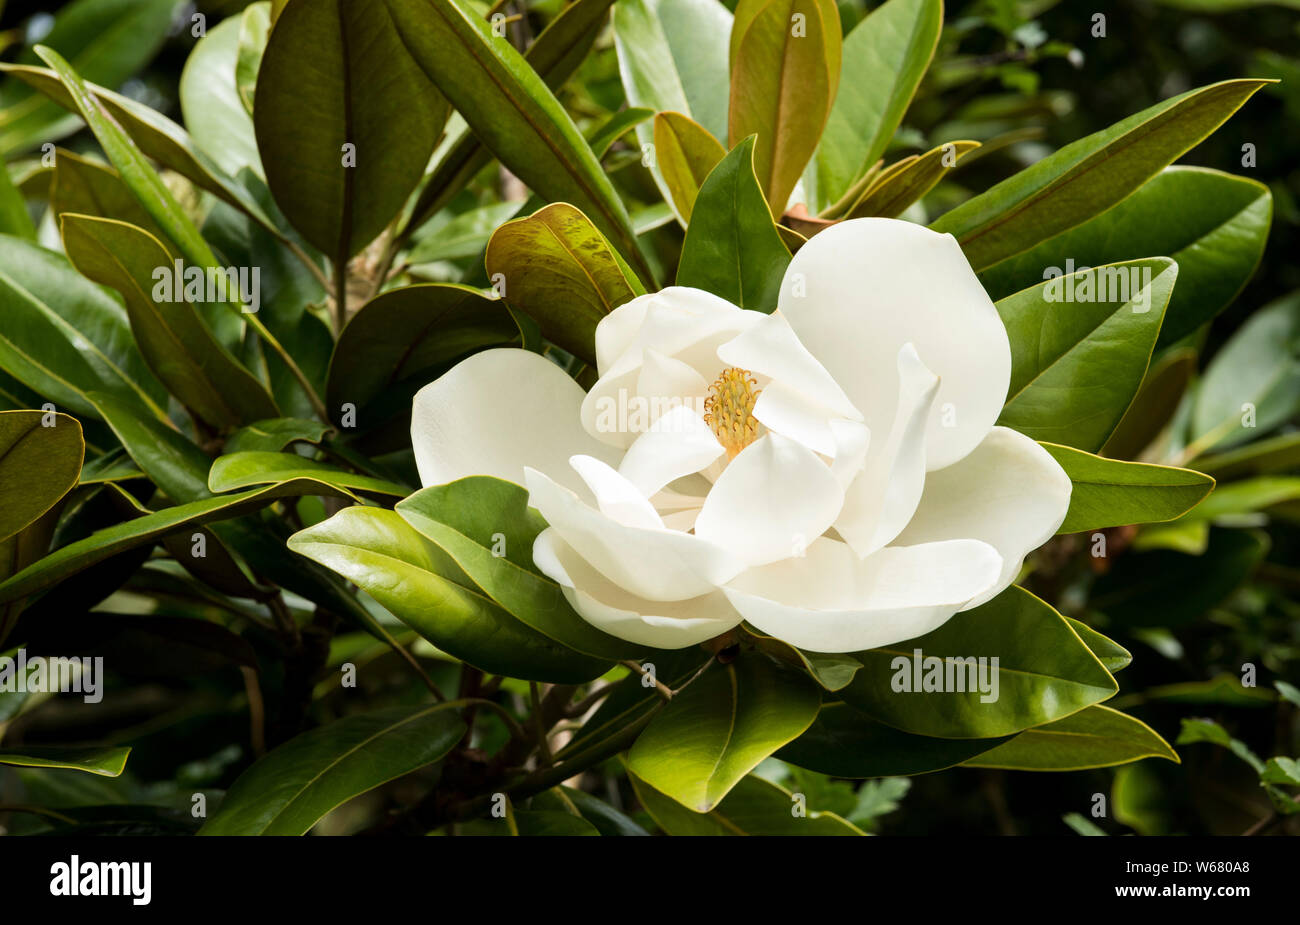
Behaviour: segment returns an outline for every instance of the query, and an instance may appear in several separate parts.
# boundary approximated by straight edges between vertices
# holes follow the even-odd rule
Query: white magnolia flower
[[[686,648],[742,623],[813,652],[848,652],[918,637],[995,595],[1015,579],[1026,555],[1055,534],[1067,511],[1072,484],[1056,462],[1034,440],[994,424],[1007,395],[1011,362],[1008,337],[997,313],[953,238],[904,221],[869,218],[832,225],[801,248],[787,270],[775,314],[742,310],[704,291],[675,287],[634,299],[604,317],[595,331],[599,378],[589,394],[553,363],[524,349],[495,349],[474,355],[419,392],[414,402],[412,435],[420,476],[426,486],[483,473],[523,484],[549,525],[533,546],[535,564],[559,584],[577,613],[609,634],[659,648]]]

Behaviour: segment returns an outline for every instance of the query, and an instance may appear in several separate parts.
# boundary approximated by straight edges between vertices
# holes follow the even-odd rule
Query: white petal
[[[647,499],[674,480],[702,470],[725,452],[713,432],[696,411],[680,405],[658,419],[649,432],[642,435],[632,444],[619,466],[619,470]]]
[[[529,504],[538,509],[551,527],[585,560],[615,584],[640,597],[658,601],[678,601],[707,594],[743,570],[743,562],[726,550],[697,536],[667,529],[630,526],[620,523],[583,503],[575,494],[536,470],[526,469],[525,480],[530,493]]]
[[[809,449],[777,434],[767,434],[743,450],[727,466],[708,495],[695,527],[697,536],[734,551],[751,567],[783,559],[802,549],[830,527],[843,504],[843,492],[828,465]]]
[[[525,466],[545,472],[569,488],[582,491],[582,484],[567,462],[573,454],[584,453],[609,462],[617,461],[618,453],[591,437],[582,427],[578,412],[584,397],[583,389],[556,365],[535,353],[515,348],[498,348],[479,353],[461,362],[415,395],[412,412],[412,441],[421,483],[426,486],[441,484],[471,475],[490,475],[522,484]]]
[[[606,464],[590,456],[576,455],[569,460],[572,467],[584,481],[594,496],[601,513],[622,525],[647,529],[661,529],[664,525],[659,515],[643,493],[623,475]]]
[[[740,308],[706,291],[687,287],[672,286],[634,299],[616,308],[598,323],[595,335],[598,369],[603,377],[629,349],[650,347],[672,356],[688,347],[699,339],[721,331],[733,335],[760,317],[755,313],[742,313]]]
[[[938,470],[962,458],[977,446],[997,419],[1007,395],[1011,365],[1009,342],[1004,325],[954,239],[903,220],[865,218],[839,222],[816,235],[794,256],[782,283],[779,308],[804,346],[818,359],[863,415],[872,433],[888,433],[896,405],[898,385],[894,365],[899,346],[910,342],[942,382],[928,422],[928,468]]]
[[[908,522],[920,501],[926,479],[927,419],[939,385],[938,380],[921,361],[912,345],[906,344],[899,352],[897,359],[898,381],[898,407],[889,437],[867,454],[864,467],[846,491],[843,509],[835,524],[836,529],[860,557],[869,555],[892,541]]]
[[[681,399],[684,405],[696,399],[702,400],[708,391],[709,382],[691,366],[653,349],[645,349],[642,364],[638,371],[636,389],[639,395]]]
[[[996,426],[974,452],[951,467],[929,473],[922,500],[911,520],[896,540],[898,544],[916,544],[961,537],[981,540],[996,547],[1005,562],[997,585],[971,603],[973,607],[994,596],[1015,579],[1027,554],[1051,538],[1063,522],[1071,496],[1072,482],[1055,460],[1034,441],[1013,430]]]
[[[534,560],[540,570],[561,585],[565,597],[581,616],[600,630],[635,643],[662,649],[678,649],[698,644],[730,630],[741,622],[741,618],[722,592],[716,590],[702,596],[678,602],[649,601],[635,596],[610,582],[588,564],[550,528],[537,535],[533,551]]]
[[[1002,561],[992,546],[971,539],[902,547],[887,547],[862,560],[845,544],[823,537],[811,545],[804,556],[747,571],[723,588],[728,598],[747,621],[761,631],[800,648],[817,652],[853,652],[915,638],[934,630],[997,581]]]
[[[836,451],[835,436],[829,423],[832,419],[825,408],[810,401],[801,393],[776,380],[761,389],[752,411],[754,417],[768,429],[798,442],[815,452],[832,457]]]
[[[835,445],[835,452],[830,470],[842,487],[847,488],[862,468],[871,445],[871,433],[865,425],[855,421],[841,420],[831,420],[830,425]]]
[[[831,416],[860,421],[861,415],[823,365],[819,363],[800,341],[785,318],[779,312],[762,318],[760,322],[718,348],[718,356],[724,363],[766,376],[802,394],[806,399],[827,409]]]

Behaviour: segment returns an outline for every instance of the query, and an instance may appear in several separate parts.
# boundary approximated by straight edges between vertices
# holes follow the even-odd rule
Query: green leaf
[[[965,762],[964,766],[1040,771],[1071,771],[1125,764],[1150,757],[1158,757],[1179,763],[1179,758],[1167,742],[1140,720],[1101,705],[1093,705],[1079,712],[1049,724],[1024,731],[1008,742]]]
[[[729,68],[726,44],[722,41],[732,28],[732,14],[718,0],[623,0],[616,5],[613,18],[615,45],[618,53],[620,76],[629,105],[680,113],[696,121],[717,140],[727,137],[727,93]],[[641,142],[650,140],[648,132]]]
[[[76,747],[19,745],[12,747],[0,746],[0,764],[21,767],[70,769],[83,771],[103,777],[117,777],[123,772],[131,747]]]
[[[699,192],[693,213],[695,219],[688,228],[677,273],[676,285],[705,289],[743,308],[771,312],[777,306],[780,284],[791,257],[774,224],[753,170],[754,139],[750,138],[739,143],[711,172]]]
[[[36,240],[36,230],[21,192],[14,184],[7,168],[0,172],[0,234],[10,235],[32,241]]]
[[[909,733],[947,738],[992,738],[1054,721],[1114,695],[1118,688],[1111,675],[1060,614],[1040,599],[1014,585],[989,602],[956,615],[937,630],[904,644],[857,653],[865,667],[841,693],[844,700],[877,720]],[[915,651],[921,652],[919,689]],[[987,659],[982,668],[970,659]],[[941,681],[942,690],[933,690],[934,681]]]
[[[146,105],[88,82],[86,89],[144,154],[185,177],[198,186],[255,219],[260,225],[278,236],[283,237],[255,200],[194,145],[193,140],[182,127]],[[64,109],[77,114],[77,103],[54,71],[44,68],[0,63],[0,72],[7,73],[31,86]]]
[[[1218,128],[1268,80],[1228,80],[1188,91],[1129,117],[1104,130],[1074,142],[952,210],[930,225],[934,230],[955,235],[974,270],[982,270],[1026,250],[1101,213],[1117,204]]]
[[[776,752],[775,757],[800,767],[834,777],[851,778],[870,778],[916,775],[952,767],[1008,741],[1006,737],[979,739],[948,739],[910,734],[876,721],[845,703],[831,703],[823,706],[815,722],[798,738]]]
[[[805,670],[826,690],[831,692],[838,691],[849,683],[862,665],[856,658],[847,654],[806,652],[777,639],[748,628],[749,633],[760,648],[782,661]]]
[[[757,136],[753,157],[755,174],[776,218],[782,215],[798,180],[813,156],[836,95],[840,78],[842,39],[840,22],[835,0],[746,0],[733,30],[728,121],[728,144],[733,147],[753,134]]]
[[[272,4],[268,2],[254,2],[245,8],[241,16],[235,71],[235,84],[239,100],[247,113],[251,115],[254,109],[256,79],[272,25]]]
[[[838,91],[815,155],[803,177],[810,211],[815,214],[838,200],[883,155],[931,61],[943,23],[942,0],[889,0],[868,14],[844,39],[842,72]]]
[[[1183,397],[1198,371],[1197,354],[1193,348],[1183,348],[1166,352],[1151,364],[1134,399],[1125,415],[1102,449],[1102,455],[1116,459],[1136,459],[1155,442],[1177,413]]]
[[[57,13],[53,26],[41,39],[45,44],[58,50],[89,80],[109,86],[121,85],[155,56],[165,40],[172,20],[180,5],[179,0],[82,0],[67,5]],[[76,118],[60,111],[59,107],[32,94],[25,85],[11,80],[0,86],[0,108],[5,111],[4,127],[0,132],[0,156],[5,156],[73,133],[80,125]],[[37,59],[29,49],[18,58],[23,65],[35,63]]]
[[[513,483],[487,476],[472,476],[439,486],[426,487],[397,504],[396,512],[426,538],[436,544],[485,595],[526,625],[569,648],[597,658],[628,659],[644,652],[644,648],[605,634],[581,618],[566,601],[559,585],[540,573],[531,559],[534,540],[547,525],[538,512],[528,506],[528,491]]]
[[[1044,442],[1043,447],[1065,471],[1073,484],[1069,509],[1057,534],[1074,533],[1121,525],[1164,522],[1176,519],[1195,507],[1214,490],[1215,482],[1210,476],[1188,469],[1107,459],[1079,450]]]
[[[519,209],[518,202],[511,201],[490,204],[472,209],[455,216],[439,216],[428,224],[437,226],[427,234],[422,233],[406,259],[414,265],[443,260],[452,260],[474,257],[482,253],[493,231],[504,222],[515,216]]]
[[[677,112],[661,112],[654,116],[653,134],[656,165],[668,195],[667,199],[684,227],[688,224],[699,190],[712,170],[726,156],[726,151],[718,141],[695,121]]]
[[[1066,621],[1085,644],[1101,662],[1106,669],[1113,674],[1128,666],[1132,660],[1132,654],[1125,648],[1081,621],[1065,616]]]
[[[1292,786],[1300,786],[1300,762],[1295,759],[1284,757],[1275,757],[1268,759],[1260,776],[1261,783],[1271,783]]]
[[[1202,743],[1211,743],[1227,749],[1252,767],[1257,774],[1263,774],[1266,765],[1241,741],[1234,738],[1218,723],[1208,719],[1194,718],[1182,718],[1181,727],[1176,743],[1180,745]]]
[[[202,151],[227,174],[235,176],[246,168],[259,176],[264,175],[252,120],[240,94],[237,79],[240,37],[243,20],[241,16],[230,16],[209,29],[190,52],[180,78],[178,95],[184,122],[197,148]],[[306,80],[299,83],[304,92],[315,85],[315,81]],[[304,4],[310,7],[329,7],[331,4]]]
[[[1266,474],[1300,468],[1300,433],[1285,433],[1274,437],[1256,441],[1226,452],[1198,457],[1196,462],[1197,468],[1221,480],[1251,474]]]
[[[84,539],[65,545],[0,583],[0,603],[16,600],[46,589],[118,553],[159,540],[175,532],[215,521],[239,517],[263,507],[282,497],[294,497],[306,494],[334,494],[316,482],[288,482],[244,492],[181,504],[128,520],[93,533]]]
[[[597,322],[616,307],[645,291],[585,214],[565,203],[554,203],[529,216],[504,224],[494,232],[487,246],[485,265],[494,282],[503,282],[506,302],[539,322],[543,336],[594,366],[595,358],[594,335]]]
[[[249,451],[278,452],[295,442],[319,444],[330,430],[329,426],[316,421],[292,418],[274,418],[255,422],[237,430],[225,442],[223,451],[227,454]]]
[[[1175,627],[1187,624],[1215,606],[1246,580],[1267,550],[1267,535],[1252,531],[1231,529],[1211,529],[1207,549],[1199,556],[1162,549],[1120,556],[1094,586],[1088,606],[1107,615],[1115,626]]]
[[[739,781],[777,749],[801,735],[815,719],[820,705],[819,691],[806,676],[777,668],[777,664],[758,652],[745,653],[730,664],[713,667],[674,698],[637,739],[628,754],[628,767],[637,777],[688,808],[700,813],[711,811]]]
[[[707,813],[695,812],[657,791],[632,774],[629,778],[637,798],[661,829],[669,835],[686,836],[708,835],[839,836],[860,836],[866,833],[834,813],[810,810],[802,817],[793,813],[797,805],[794,794],[776,784],[753,775],[743,776],[720,804]]]
[[[996,307],[1008,331],[1012,354],[1012,371],[1007,400],[998,422],[1033,438],[1095,452],[1105,443],[1128,409],[1145,374],[1178,269],[1174,261],[1161,257],[1111,265],[1052,279],[998,302]]]
[[[271,191],[288,220],[317,248],[338,260],[350,257],[374,239],[397,214],[423,174],[449,113],[447,105],[406,51],[403,24],[384,0],[351,0],[347,3],[293,3],[285,8],[269,38],[258,76],[257,105],[254,116],[257,143]]]
[[[586,57],[597,38],[604,31],[605,21],[613,0],[576,0],[563,8],[527,49],[523,58],[552,91],[558,91]],[[417,200],[403,234],[418,227],[448,204],[493,157],[472,131],[465,129],[441,158]]]
[[[340,494],[349,495],[351,490],[393,497],[406,497],[410,488],[386,480],[346,471],[326,463],[291,453],[256,451],[242,451],[223,455],[213,462],[208,478],[208,489],[216,493],[226,492],[260,484],[284,482],[301,479],[313,480],[340,490]]]
[[[395,512],[369,507],[351,507],[339,512],[328,520],[292,535],[288,548],[331,569],[365,590],[399,619],[442,650],[485,671],[511,677],[559,683],[582,683],[605,672],[608,662],[576,653],[530,628],[478,591],[440,547],[423,537]]]
[[[67,213],[122,220],[144,230],[155,237],[161,238],[165,235],[112,168],[86,159],[60,148],[56,153],[54,176],[50,190],[51,208],[57,218]]]
[[[1172,295],[1157,346],[1170,345],[1217,315],[1236,296],[1256,268],[1267,240],[1272,214],[1272,197],[1267,187],[1260,182],[1204,168],[1176,166],[1164,169],[1111,209],[1012,258],[985,269],[979,277],[995,300],[1041,281],[1047,267],[1065,267],[1068,259],[1079,268],[1125,260],[1137,255],[1162,255],[1173,259],[1179,264],[1179,285]]]
[[[441,759],[463,738],[467,727],[457,712],[459,702],[415,706],[403,706],[350,716],[302,734],[266,755],[241,775],[227,793],[217,811],[200,830],[201,835],[303,835],[327,813],[356,796]]]
[[[141,416],[164,418],[165,391],[148,369],[135,345],[126,312],[108,292],[79,275],[64,257],[17,238],[0,235],[0,308],[5,322],[0,328],[0,367],[43,398],[82,416],[97,419],[101,416],[85,395],[92,390],[114,395]]]
[[[965,154],[980,146],[976,141],[954,141],[936,147],[921,155],[914,155],[896,163],[877,175],[873,181],[849,207],[847,218],[870,216],[897,217],[931,190],[957,162]]]
[[[38,46],[37,51],[56,73],[111,162],[145,209],[189,262],[205,268],[219,266],[215,256],[189,217],[130,138],[110,116],[81,79],[57,53],[43,46]],[[218,341],[228,348],[238,340],[240,329],[239,319],[228,311],[218,311],[205,317]]]
[[[518,338],[518,330],[503,303],[466,286],[446,284],[424,284],[390,290],[369,301],[353,316],[339,338],[330,363],[326,395],[331,414],[338,416],[345,401],[358,409],[358,426],[369,426],[368,403],[402,383],[407,387],[391,402],[408,415],[414,392],[436,376],[443,367],[479,349],[507,344]]]
[[[179,300],[159,301],[158,273],[162,272],[170,282],[173,258],[160,241],[140,229],[121,221],[66,214],[60,224],[68,257],[84,276],[122,293],[136,342],[153,372],[190,411],[217,430],[276,416],[279,411],[266,388],[225,350],[184,295],[167,286],[167,294]]]
[[[1255,312],[1213,357],[1196,391],[1191,420],[1192,443],[1188,447],[1187,458],[1193,458],[1199,452],[1236,446],[1289,420],[1300,408],[1300,290],[1281,297]]]
[[[49,414],[49,423],[45,424],[46,412],[32,411],[0,411],[0,542],[13,536],[40,518],[77,484],[85,451],[81,425],[76,419],[64,414]]]
[[[496,37],[488,24],[462,5],[462,0],[384,0],[403,43],[419,66],[455,107],[479,139],[510,170],[539,195],[551,201],[568,202],[584,212],[600,230],[648,280],[651,276],[640,254],[627,212],[592,150],[546,84],[504,37]]]

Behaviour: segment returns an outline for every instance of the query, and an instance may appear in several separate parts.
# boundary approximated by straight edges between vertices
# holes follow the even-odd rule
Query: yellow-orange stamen
[[[758,438],[759,423],[753,416],[754,405],[761,391],[754,388],[757,383],[749,371],[735,367],[724,369],[710,387],[708,396],[705,400],[705,420],[727,452],[728,460],[732,459]]]

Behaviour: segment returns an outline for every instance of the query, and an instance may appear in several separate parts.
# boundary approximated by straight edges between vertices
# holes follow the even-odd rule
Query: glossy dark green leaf
[[[1072,715],[1043,726],[1027,730],[1005,743],[964,762],[964,766],[1040,771],[1071,771],[1125,764],[1150,757],[1159,757],[1178,763],[1178,756],[1163,738],[1138,719],[1102,705],[1092,705]]]
[[[1169,345],[1217,315],[1239,293],[1259,262],[1270,228],[1273,197],[1261,182],[1203,168],[1174,166],[1160,172],[1115,207],[1012,258],[985,269],[979,277],[995,300],[1040,282],[1049,266],[1065,267],[1068,258],[1077,267],[1098,266],[1143,255],[1169,256],[1179,264],[1179,282],[1171,299],[1158,342],[1160,346]]]
[[[67,769],[77,770],[105,777],[116,777],[121,774],[131,751],[130,747],[74,747],[22,745],[12,747],[0,746],[0,764],[21,767]]]
[[[842,32],[835,0],[741,0],[731,39],[731,65],[728,119],[728,144],[733,147],[751,135],[757,136],[754,151],[754,171],[775,216],[782,215],[798,180],[814,154],[837,92],[841,72]]]
[[[108,292],[79,275],[62,256],[16,238],[0,235],[0,309],[5,321],[0,327],[0,367],[45,400],[93,419],[100,416],[85,394],[93,390],[110,394],[132,407],[140,416],[164,417],[165,391],[148,369],[134,343],[126,312]]]
[[[76,419],[64,414],[54,414],[32,411],[0,411],[0,541],[7,539],[30,525],[49,510],[77,484],[85,450],[81,425]]]
[[[295,442],[319,444],[331,428],[317,421],[291,418],[273,418],[255,422],[237,430],[225,441],[224,450],[227,454],[248,451],[278,452]]]
[[[466,728],[454,702],[412,707],[404,706],[346,717],[298,736],[263,757],[236,780],[211,818],[200,831],[201,835],[303,835],[330,811],[350,799],[443,758],[463,738]]]
[[[159,301],[159,272],[171,281],[174,258],[160,241],[141,229],[121,221],[65,213],[61,225],[65,249],[76,268],[88,278],[117,290],[124,298],[131,327],[142,354],[160,381],[193,413],[214,428],[225,428],[277,416],[279,411],[265,387],[221,346],[192,304],[183,297],[176,301]],[[166,295],[175,296],[169,283]]]
[[[0,603],[16,600],[48,588],[116,554],[160,539],[174,532],[210,522],[238,517],[266,506],[279,498],[331,493],[316,482],[289,482],[243,492],[181,504],[128,520],[96,532],[85,538],[64,546],[0,583]]]
[[[934,230],[955,235],[977,272],[1020,253],[1103,212],[1120,202],[1220,126],[1267,81],[1247,79],[1224,81],[1186,92],[1127,118],[1106,129],[1072,143],[943,215],[931,225]]]
[[[1199,556],[1163,549],[1120,556],[1094,586],[1088,606],[1107,615],[1116,626],[1175,627],[1186,625],[1217,605],[1246,580],[1268,549],[1267,535],[1253,531],[1232,529],[1210,529],[1208,547]]]
[[[668,201],[684,227],[688,223],[700,188],[712,170],[726,156],[726,151],[720,143],[700,125],[688,117],[676,112],[661,112],[654,116],[653,133],[656,165],[668,194]]]
[[[890,0],[875,9],[849,32],[843,42],[843,64],[839,89],[814,158],[803,177],[810,210],[814,214],[835,202],[881,157],[902,120],[908,106],[933,57],[943,19],[942,0]]]
[[[566,203],[554,203],[525,218],[506,223],[494,232],[486,250],[486,270],[496,285],[503,285],[505,302],[538,321],[543,336],[590,363],[595,361],[594,331],[598,322],[617,306],[644,292],[644,288],[585,215]]]
[[[644,652],[644,648],[601,632],[581,618],[566,601],[559,585],[539,572],[532,560],[533,541],[547,525],[537,511],[528,506],[528,491],[513,483],[487,476],[476,476],[422,489],[396,505],[397,513],[421,534],[441,548],[482,592],[526,625],[568,647],[594,657],[626,659]]]
[[[1178,271],[1177,265],[1167,258],[1148,258],[1058,277],[997,302],[997,309],[1007,328],[1012,354],[1012,374],[1006,402],[998,422],[1033,438],[1095,452],[1103,445],[1124,415],[1142,382]]]
[[[552,91],[558,91],[579,66],[604,28],[612,0],[576,0],[564,7],[526,50],[524,59]],[[417,200],[404,233],[418,227],[444,207],[492,158],[492,153],[466,128],[440,160]]]
[[[897,217],[931,190],[948,171],[956,167],[961,156],[980,146],[976,141],[954,141],[934,148],[921,155],[915,155],[894,164],[877,175],[874,180],[858,197],[849,208],[846,218],[870,216]]]
[[[511,677],[560,683],[581,683],[604,673],[609,663],[574,652],[525,625],[478,591],[449,557],[394,512],[376,508],[354,507],[345,509],[324,522],[297,533],[289,540],[289,548],[331,569],[361,587],[398,618],[442,650],[481,669]]]
[[[548,200],[568,202],[584,212],[640,273],[646,270],[625,208],[587,143],[547,85],[504,37],[497,37],[487,23],[456,0],[384,0],[404,44],[416,62],[462,116],[481,142],[531,189]]]
[[[254,115],[257,145],[270,187],[282,211],[307,240],[331,257],[348,258],[374,239],[396,215],[421,178],[448,115],[448,107],[405,50],[401,25],[384,0],[351,0],[347,3],[294,3],[285,8],[269,38],[258,75],[257,104]],[[240,106],[236,93],[230,105]],[[232,33],[237,43],[238,23]]]
[[[753,138],[740,142],[711,172],[699,192],[693,212],[695,219],[688,228],[677,273],[677,284],[707,290],[743,308],[769,312],[776,308],[781,280],[790,261],[790,254],[777,231],[753,170]]]
[[[357,491],[395,497],[404,497],[410,493],[408,487],[377,478],[344,470],[324,462],[291,453],[259,451],[242,451],[223,455],[213,462],[208,478],[209,490],[218,493],[236,490],[259,484],[276,483],[300,479],[315,480],[344,492]]]
[[[1190,469],[1106,459],[1083,451],[1044,442],[1043,447],[1065,471],[1073,484],[1069,509],[1058,533],[1074,533],[1121,525],[1173,521],[1193,508],[1209,495],[1215,484],[1212,478]]]
[[[165,41],[172,19],[182,4],[177,0],[81,0],[62,6],[41,42],[60,51],[86,79],[111,87],[119,86],[155,56]],[[4,126],[0,131],[0,155],[7,155],[70,135],[79,127],[77,119],[51,102],[33,94],[26,84],[10,79],[0,86],[0,106],[5,112]],[[29,48],[17,58],[25,66],[39,61]]]
[[[108,166],[86,159],[70,152],[59,149],[56,156],[54,175],[50,192],[51,207],[56,217],[69,213],[121,220],[139,228],[158,238],[165,237],[162,231],[122,181],[116,170]]]
[[[816,717],[821,702],[817,687],[805,675],[778,668],[776,663],[759,652],[749,652],[729,664],[713,666],[681,692],[651,722],[628,753],[629,771],[657,790],[695,812],[704,813],[715,808],[728,792],[763,760],[804,732]]]
[[[876,721],[845,703],[831,703],[823,706],[815,722],[799,737],[776,752],[775,757],[800,767],[835,777],[852,778],[871,778],[922,774],[955,766],[1008,740],[1004,737],[981,739],[949,739],[910,734]]]
[[[1293,292],[1256,311],[1212,358],[1197,388],[1190,425],[1192,440],[1187,453],[1188,459],[1211,448],[1221,450],[1241,444],[1276,427],[1300,410],[1300,292]]]
[[[1117,459],[1136,459],[1156,441],[1173,419],[1188,388],[1198,371],[1197,355],[1194,349],[1182,348],[1163,353],[1152,362],[1134,399],[1125,415],[1102,449],[1102,455]]]
[[[865,667],[841,693],[844,700],[874,718],[905,732],[947,738],[988,738],[1006,735],[1059,719],[1112,696],[1118,689],[1113,678],[1060,614],[1040,599],[1014,585],[989,602],[956,615],[936,631],[910,641],[856,654]]]
[[[804,815],[796,815],[797,802],[795,795],[778,785],[753,775],[743,777],[720,804],[707,813],[695,812],[657,791],[633,774],[629,776],[637,798],[664,832],[678,836],[732,836],[755,835],[788,836],[858,836],[866,834],[840,816],[810,807]]]
[[[340,337],[331,360],[326,395],[331,414],[338,416],[343,403],[352,403],[358,411],[361,427],[367,425],[366,404],[392,387],[404,383],[409,386],[404,396],[406,408],[415,391],[433,378],[439,368],[481,348],[505,345],[518,337],[518,330],[503,303],[466,286],[445,284],[423,284],[386,291],[364,305],[349,322]]]
[[[1132,654],[1126,649],[1081,621],[1065,616],[1066,621],[1085,644],[1101,662],[1106,669],[1113,674],[1128,666],[1132,660]]]

